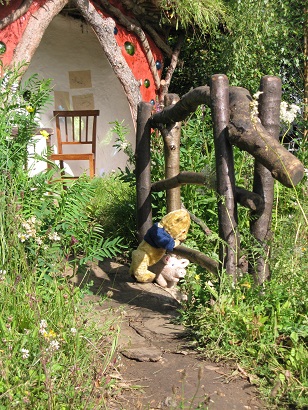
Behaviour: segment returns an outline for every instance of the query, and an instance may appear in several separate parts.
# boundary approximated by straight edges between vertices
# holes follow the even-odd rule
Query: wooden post
[[[170,178],[174,176],[179,174],[180,168],[180,146],[181,126],[181,122],[173,122],[165,128],[163,128],[161,132],[163,137],[164,143],[165,172],[165,178]],[[166,190],[166,195],[167,213],[181,208],[180,187],[176,187]],[[180,100],[179,96],[175,94],[167,94],[165,97],[165,106],[173,105]]]
[[[146,232],[152,225],[151,189],[150,149],[151,129],[149,121],[152,109],[152,104],[142,102],[138,104],[137,115],[136,147],[135,153],[136,163],[136,179],[137,201],[137,237],[139,242],[141,242]]]
[[[270,247],[268,243],[271,238],[271,231],[272,209],[274,198],[274,180],[270,171],[255,159],[253,191],[262,197],[264,202],[264,206],[261,212],[252,212],[252,219],[250,225],[250,229],[252,234],[263,248],[265,256],[259,253],[249,260],[249,270],[254,276],[255,282],[260,285],[270,277],[269,258]],[[259,99],[259,117],[263,126],[266,130],[274,139],[279,140],[280,122],[280,107],[282,90],[281,89],[281,80],[277,77],[269,76],[265,76],[261,78],[260,89],[261,93]]]
[[[219,255],[220,259],[220,265],[225,268],[227,273],[231,275],[236,282],[238,258],[238,246],[237,221],[237,209],[235,197],[235,179],[232,147],[228,139],[229,107],[229,87],[228,78],[224,75],[218,74],[211,77],[211,105],[213,124],[216,161],[216,170],[218,203],[219,235],[223,242],[220,243]]]

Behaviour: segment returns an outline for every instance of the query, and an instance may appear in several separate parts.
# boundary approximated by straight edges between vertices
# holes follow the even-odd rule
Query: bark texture
[[[184,246],[185,245],[180,245],[175,248],[174,247],[173,253],[184,258],[185,258],[189,259],[191,263],[196,263],[202,267],[210,272],[215,274],[218,275],[219,269],[218,263],[207,256],[201,252]]]
[[[19,7],[16,11],[12,12],[11,14],[4,18],[0,21],[0,30],[4,29],[7,26],[11,24],[15,21],[17,20],[27,12],[30,7],[32,3],[32,0],[25,0]]]
[[[187,93],[174,105],[167,107],[162,111],[153,115],[151,121],[152,125],[156,128],[160,124],[170,124],[170,123],[184,120],[187,116],[195,111],[199,105],[205,104],[210,106],[210,86],[202,86],[198,87]]]
[[[152,192],[156,192],[174,188],[182,185],[189,184],[200,185],[204,187],[213,188],[206,180],[204,174],[190,171],[183,171],[178,174],[172,177],[152,183]],[[264,210],[264,201],[260,195],[237,186],[235,188],[235,196],[237,203],[253,211],[260,213]]]
[[[288,151],[277,141],[269,134],[259,121],[253,121],[251,114],[251,105],[252,99],[249,93],[246,89],[239,87],[230,87],[229,99],[230,121],[228,128],[229,132],[228,137],[231,143],[248,152],[270,171],[273,177],[287,187],[292,187],[298,184],[304,176],[304,167],[299,160]],[[173,106],[167,107],[162,111],[153,115],[151,121],[152,127],[159,127],[160,125],[183,120],[190,114],[195,111],[198,106],[203,104],[211,106],[209,86],[202,86],[194,89],[183,96],[180,101]]]
[[[219,235],[222,240],[219,245],[219,259],[222,267],[225,268],[227,273],[232,275],[234,282],[236,281],[239,250],[239,241],[237,229],[237,209],[235,197],[235,178],[232,147],[228,139],[229,107],[229,83],[226,76],[218,74],[213,76],[211,80],[211,105],[213,125],[216,163],[216,176],[218,200],[218,209]]]
[[[181,126],[181,122],[176,122],[169,125],[161,130],[161,133],[163,137],[164,145],[165,171],[165,178],[171,178],[179,173],[180,157],[180,148]],[[180,187],[174,187],[166,190],[167,213],[181,208]],[[169,106],[174,104],[179,101],[179,96],[175,94],[167,94],[165,100],[165,106]]]
[[[151,114],[152,106],[150,103],[145,103],[141,102],[138,106],[137,128],[136,139],[136,149],[135,153],[136,161],[136,179],[137,201],[137,233],[138,241],[141,242],[148,229],[152,226],[151,188],[151,178],[150,155],[150,143],[151,129],[149,125],[149,119]]]
[[[272,210],[274,198],[274,180],[269,170],[264,167],[261,163],[256,160],[254,170],[253,191],[262,197],[264,201],[264,207],[261,212],[253,212],[250,227],[251,232],[264,250],[264,254],[258,254],[254,256],[254,260],[250,259],[250,272],[254,273],[255,282],[260,285],[270,277],[269,255],[270,251],[269,242],[271,238],[271,232]],[[282,90],[281,87],[281,81],[278,77],[266,76],[261,79],[260,90],[262,93],[259,98],[259,117],[262,124],[272,138],[278,141],[280,128],[280,107]]]
[[[259,120],[252,118],[251,113],[251,97],[249,93],[246,89],[238,87],[230,87],[230,110],[229,139],[231,143],[248,152],[271,172],[272,176],[287,187],[292,187],[298,184],[304,176],[304,168],[300,161],[288,151],[274,138],[268,133]]]
[[[133,19],[126,16],[117,8],[111,5],[108,0],[100,0],[100,2],[111,15],[115,17],[117,21],[129,31],[134,32],[138,37],[145,53],[150,68],[154,78],[155,84],[156,89],[159,90],[160,86],[160,80],[153,55],[147,38],[144,32],[138,23]]]
[[[172,77],[178,63],[179,56],[181,49],[183,43],[185,38],[184,33],[181,33],[178,38],[177,43],[173,51],[172,50],[171,60],[170,64],[167,70],[165,77],[165,79],[161,81],[160,93],[159,97],[160,103],[162,103],[168,91]]]

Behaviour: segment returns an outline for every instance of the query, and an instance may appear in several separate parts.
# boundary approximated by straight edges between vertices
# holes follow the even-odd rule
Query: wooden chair
[[[57,145],[58,153],[51,154],[50,159],[59,161],[62,176],[64,176],[64,161],[83,161],[85,160],[89,162],[89,174],[91,178],[94,177],[95,171],[96,138],[97,117],[99,116],[99,110],[80,110],[76,111],[55,111],[53,112],[56,122],[56,127]],[[83,152],[85,147],[88,147],[87,152]],[[72,178],[78,177],[77,175]]]

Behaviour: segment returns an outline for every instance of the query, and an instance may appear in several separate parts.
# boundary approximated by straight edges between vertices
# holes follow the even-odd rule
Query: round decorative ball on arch
[[[4,42],[0,41],[0,55],[4,54],[6,51],[6,44]]]
[[[150,80],[149,79],[145,79],[144,82],[144,84],[145,88],[149,88],[150,86]]]
[[[156,64],[155,62],[157,70],[160,70],[162,67],[162,63],[160,61],[156,61]]]
[[[127,41],[124,44],[125,49],[127,53],[131,56],[133,56],[135,53],[135,48],[133,44],[131,42]]]

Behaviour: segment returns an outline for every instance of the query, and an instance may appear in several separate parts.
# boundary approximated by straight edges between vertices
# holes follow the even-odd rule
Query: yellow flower
[[[243,287],[245,287],[249,289],[250,287],[251,289],[251,284],[247,282],[245,282],[240,285]]]
[[[49,138],[50,134],[45,130],[41,130],[40,133],[46,140]]]
[[[34,112],[34,108],[31,106],[26,106],[26,110],[30,113]]]
[[[198,281],[200,280],[200,275],[195,274],[197,275],[195,275],[195,280]]]
[[[55,338],[57,336],[55,332],[52,330],[48,331],[50,332],[46,332],[43,334],[44,338],[49,339]]]

